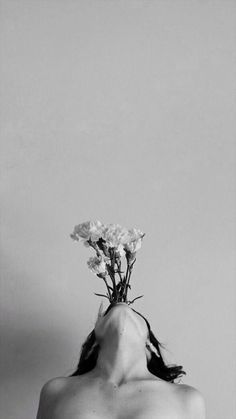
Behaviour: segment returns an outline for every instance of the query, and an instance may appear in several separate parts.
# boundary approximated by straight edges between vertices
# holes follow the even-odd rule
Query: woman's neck
[[[150,374],[147,368],[147,359],[145,351],[145,345],[141,342],[132,342],[127,335],[123,334],[119,331],[111,336],[108,336],[100,345],[100,349],[95,370],[101,376],[107,381],[109,381],[118,386],[123,383],[132,380],[143,378]]]

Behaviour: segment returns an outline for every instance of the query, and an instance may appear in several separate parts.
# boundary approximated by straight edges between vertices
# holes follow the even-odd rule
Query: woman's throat
[[[147,367],[147,358],[144,343],[140,341],[132,344],[125,334],[121,331],[117,334],[109,337],[100,346],[100,350],[96,366],[96,369],[99,369],[103,376],[103,378],[118,385],[131,379],[139,378],[148,372]]]

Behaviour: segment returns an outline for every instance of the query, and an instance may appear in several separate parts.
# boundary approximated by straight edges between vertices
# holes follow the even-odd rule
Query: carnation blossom
[[[141,248],[142,242],[143,236],[144,238],[144,233],[140,230],[134,228],[129,230],[129,240],[125,245],[125,249],[130,252],[133,253],[134,253]]]
[[[104,226],[101,222],[97,220],[98,221],[88,221],[75,226],[74,229],[73,234],[72,232],[71,237],[75,240],[79,241],[81,239],[84,241],[92,240],[90,241],[94,242],[98,241],[101,237],[103,233]]]
[[[96,257],[90,257],[87,263],[89,268],[93,273],[97,275],[102,274],[107,274],[106,262],[104,258],[95,256]]]
[[[125,252],[124,247],[122,244],[119,244],[117,248],[115,249],[115,253],[118,257],[122,257],[125,256]]]
[[[142,239],[140,237],[139,239],[131,241],[131,242],[126,244],[125,247],[126,250],[132,253],[134,253],[141,248],[142,243]]]
[[[113,247],[117,247],[120,245],[124,244],[128,241],[129,237],[129,231],[118,224],[110,224],[104,229],[103,233],[102,238],[106,241],[108,246]]]
[[[129,231],[129,235],[130,241],[137,240],[141,238],[141,240],[144,236],[144,234],[141,230],[134,228],[127,230]]]

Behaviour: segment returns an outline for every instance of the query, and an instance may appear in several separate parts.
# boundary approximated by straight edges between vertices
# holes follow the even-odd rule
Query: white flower
[[[90,257],[87,263],[87,264],[89,268],[93,273],[97,275],[98,274],[107,274],[106,263],[105,259],[104,258],[95,256],[96,257]]]
[[[141,248],[142,243],[142,239],[140,238],[137,240],[131,241],[131,242],[126,244],[125,247],[126,250],[132,253],[134,253]]]
[[[124,244],[128,241],[129,237],[129,231],[125,228],[122,227],[118,224],[110,224],[104,229],[103,234],[103,238],[106,242],[109,247],[114,247],[118,248],[118,246]]]
[[[125,254],[124,246],[121,244],[119,244],[117,248],[115,248],[116,255],[119,257],[123,257]]]
[[[129,230],[129,239],[127,243],[125,243],[125,246],[124,246],[126,250],[132,253],[134,253],[141,248],[142,242],[143,236],[144,238],[144,233],[140,230],[133,228]]]
[[[98,241],[102,236],[104,228],[104,225],[99,221],[88,221],[86,222],[85,222],[75,226],[74,229],[73,233],[71,235],[72,239],[79,241],[81,239],[84,241],[90,240],[94,242]]]
[[[138,238],[143,238],[144,236],[144,234],[141,230],[134,228],[130,229],[129,230],[129,236],[131,240],[131,241],[136,240],[140,239]]]

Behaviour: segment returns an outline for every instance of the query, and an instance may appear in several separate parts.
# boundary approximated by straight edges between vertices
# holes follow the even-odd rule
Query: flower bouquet
[[[106,295],[95,293],[95,295],[105,297],[109,299],[110,303],[124,302],[128,304],[132,304],[137,299],[142,297],[142,295],[135,298],[131,301],[128,300],[128,290],[131,289],[130,280],[134,264],[136,260],[136,252],[141,248],[143,236],[146,235],[136,228],[127,229],[117,224],[103,224],[99,221],[88,221],[75,226],[72,234],[70,235],[73,240],[83,242],[85,246],[93,248],[97,256],[90,257],[87,263],[90,270],[105,282],[107,292]],[[124,263],[126,266],[123,268]]]

